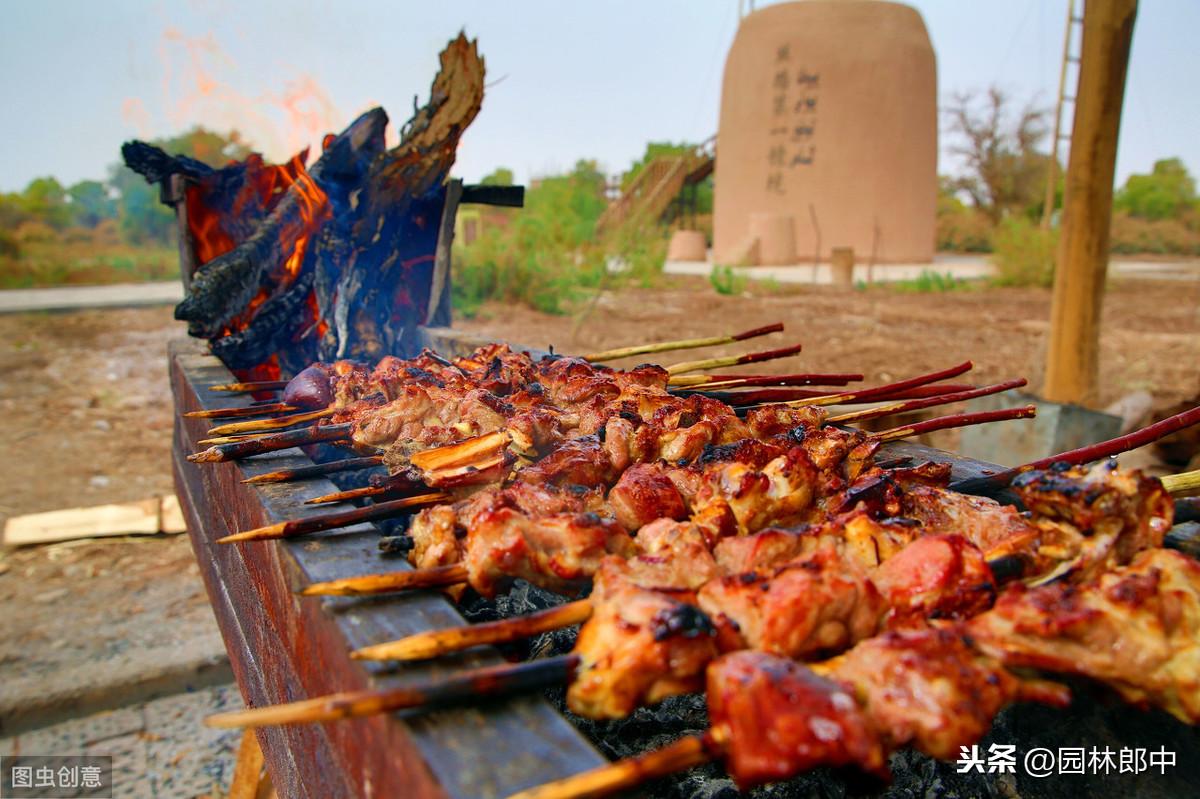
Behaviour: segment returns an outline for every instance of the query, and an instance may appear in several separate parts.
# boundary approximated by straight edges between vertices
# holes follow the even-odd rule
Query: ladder
[[[1061,142],[1066,141],[1069,149],[1071,134],[1062,132],[1062,123],[1064,107],[1067,103],[1075,104],[1075,97],[1066,95],[1067,76],[1070,65],[1074,64],[1078,70],[1082,41],[1082,28],[1083,16],[1076,14],[1076,0],[1068,0],[1067,16],[1055,116],[1054,129],[1041,226],[1043,230],[1048,230],[1051,224],[1054,209],[1059,169],[1058,159]],[[1074,34],[1078,28],[1079,36]],[[1076,73],[1076,85],[1079,77]]]

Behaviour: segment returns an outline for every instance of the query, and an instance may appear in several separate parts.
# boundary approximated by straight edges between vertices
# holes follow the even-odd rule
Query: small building
[[[929,262],[934,252],[937,187],[937,84],[935,56],[921,14],[907,5],[879,0],[802,0],[765,7],[744,18],[725,62],[715,176],[713,260],[723,264],[790,264],[828,259],[833,248],[852,247],[861,259],[872,258],[876,263]]]

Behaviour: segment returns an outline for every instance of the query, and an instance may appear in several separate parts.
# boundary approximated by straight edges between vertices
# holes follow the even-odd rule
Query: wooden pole
[[[1044,394],[1047,400],[1084,404],[1095,402],[1098,371],[1099,329],[1108,257],[1116,153],[1127,67],[1138,0],[1088,0],[1084,12],[1082,51],[1068,170],[1066,175],[1063,221],[1054,286]]]

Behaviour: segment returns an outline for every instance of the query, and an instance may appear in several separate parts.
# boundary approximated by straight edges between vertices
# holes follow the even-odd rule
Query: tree
[[[1156,161],[1150,174],[1132,174],[1127,180],[1123,188],[1119,190],[1114,200],[1114,209],[1125,211],[1132,216],[1152,220],[1176,218],[1183,212],[1195,208],[1197,199],[1195,182],[1180,159],[1169,158]]]
[[[143,178],[118,162],[111,167],[108,185],[117,195],[117,220],[122,235],[127,241],[138,243],[153,241],[168,243],[175,227],[173,213],[159,202],[157,187],[148,185]],[[172,154],[189,156],[215,167],[246,158],[251,151],[236,130],[226,134],[219,134],[198,126],[178,136],[155,140],[151,143]]]
[[[1040,214],[1050,157],[1036,149],[1048,133],[1046,110],[1027,105],[1013,118],[1010,97],[993,85],[982,97],[972,92],[956,94],[946,112],[950,119],[950,130],[958,140],[949,150],[963,158],[965,173],[954,179],[953,187],[968,196],[975,207],[987,215],[994,225],[1008,214],[1019,213],[1033,215]]]
[[[56,229],[61,229],[69,223],[71,212],[67,205],[67,194],[61,184],[53,177],[43,177],[35,179],[29,183],[21,195],[20,202],[21,208],[29,217],[45,223]]]
[[[514,174],[512,170],[505,167],[499,167],[480,181],[480,185],[491,186],[512,186],[514,183]]]
[[[80,226],[92,228],[104,219],[116,218],[116,202],[110,195],[107,187],[99,181],[87,180],[75,184],[66,191],[70,201],[70,208],[73,223]]]

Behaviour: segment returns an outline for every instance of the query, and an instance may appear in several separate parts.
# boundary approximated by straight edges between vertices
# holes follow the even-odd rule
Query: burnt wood
[[[295,592],[310,583],[386,569],[409,569],[407,563],[378,558],[379,531],[367,523],[298,540],[216,545],[213,540],[228,533],[283,520],[321,514],[329,509],[302,505],[305,500],[336,489],[325,479],[283,484],[243,485],[241,479],[270,470],[311,465],[307,456],[295,449],[240,462],[196,465],[185,460],[209,425],[207,420],[182,418],[184,412],[244,404],[245,400],[208,391],[207,386],[230,381],[233,375],[195,341],[171,343],[171,379],[176,405],[173,463],[175,481],[194,550],[244,699],[252,706],[291,701],[338,691],[392,686],[501,660],[492,650],[477,650],[450,661],[413,665],[394,671],[349,659],[350,649],[464,621],[449,600],[433,592],[369,599],[298,597]],[[295,725],[258,730],[258,738],[280,797],[502,797],[517,790],[599,765],[605,761],[574,728],[539,697],[526,696],[478,707],[389,715],[317,725]]]

